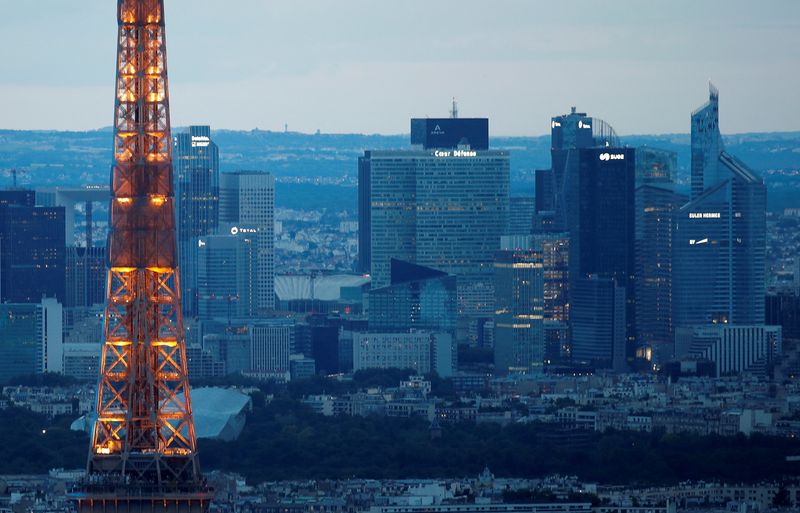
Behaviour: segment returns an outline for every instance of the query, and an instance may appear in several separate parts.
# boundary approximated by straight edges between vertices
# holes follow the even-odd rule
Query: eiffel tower
[[[200,473],[192,415],[180,302],[179,274],[177,266],[168,83],[163,0],[118,0],[118,23],[114,141],[108,250],[107,303],[96,409],[97,417],[91,438],[86,479],[73,495],[79,513],[158,511],[162,512],[205,513],[212,495]]]

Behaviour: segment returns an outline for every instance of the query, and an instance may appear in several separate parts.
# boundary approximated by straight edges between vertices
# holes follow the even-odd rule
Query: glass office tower
[[[257,312],[257,296],[256,291],[258,279],[257,243],[258,232],[255,226],[247,226],[230,225],[223,226],[220,234],[198,238],[198,315],[203,320],[234,318],[238,319],[255,317]]]
[[[536,201],[534,196],[511,196],[509,202],[509,224],[506,233],[509,235],[528,235],[532,233],[533,224],[536,213]]]
[[[495,314],[494,318],[495,372],[500,375],[519,372],[524,373],[542,371],[545,358],[544,319],[544,258],[541,246],[536,248],[531,237],[502,237],[501,248],[495,255]]]
[[[370,265],[373,288],[390,285],[390,263],[392,258],[432,268],[457,276],[459,312],[461,316],[484,316],[493,313],[493,253],[499,248],[500,236],[508,227],[510,175],[510,159],[508,151],[488,151],[488,121],[484,119],[432,119],[428,120],[412,120],[412,141],[419,149],[411,151],[368,151],[360,163],[360,210],[370,209],[368,226],[360,226],[361,234],[369,233]]]
[[[181,271],[181,294],[184,313],[193,316],[197,314],[198,299],[197,292],[197,275],[198,249],[195,242],[197,238],[215,233],[219,222],[219,153],[217,145],[211,140],[211,131],[209,126],[191,126],[186,133],[175,134],[173,142],[173,159],[176,207],[179,267]]]
[[[677,211],[675,221],[674,254],[674,319],[676,327],[710,323],[757,325],[764,323],[765,307],[766,201],[766,189],[762,178],[740,161],[725,151],[721,139],[718,122],[719,92],[711,85],[709,102],[692,114],[692,200]]]
[[[586,113],[580,113],[573,107],[570,113],[551,118],[551,172],[542,172],[540,177],[537,177],[537,186],[550,192],[552,198],[539,197],[537,208],[543,212],[552,208],[553,219],[549,228],[554,231],[562,231],[568,228],[569,205],[577,201],[575,183],[578,177],[579,153],[581,149],[600,147],[619,147],[619,141],[612,127],[601,119],[589,117]]]
[[[457,282],[456,277],[437,270],[393,259],[390,264],[391,270],[391,285],[384,287],[371,289],[369,293],[369,330],[375,332],[402,332],[412,330],[427,330],[437,332],[445,332],[455,336],[457,313]]]
[[[257,248],[258,270],[256,291],[258,311],[263,314],[275,308],[275,268],[274,264],[275,242],[275,177],[268,172],[254,171],[240,171],[221,174],[220,197],[220,220],[224,223],[249,225],[257,229]]]
[[[55,298],[40,298],[40,303],[30,303],[24,304],[4,303],[0,304],[0,384],[4,384],[13,377],[45,372],[63,372],[63,327],[62,323],[63,313],[62,306]]]
[[[626,316],[626,289],[618,284],[614,278],[591,275],[578,281],[572,291],[572,357],[575,362],[602,368],[609,368],[623,372],[626,368],[626,331],[628,323]]]
[[[66,272],[65,215],[65,207],[37,207],[32,205],[33,191],[29,196],[22,191],[9,191],[0,198],[0,301],[15,303],[35,303],[41,301],[43,296],[54,297],[63,302],[66,298],[65,281]]]
[[[677,171],[677,156],[675,152],[647,147],[641,147],[636,149],[636,246],[635,250],[636,272],[636,310],[637,356],[658,365],[671,360],[674,352],[673,303],[673,261],[672,257],[674,214],[689,199],[675,192],[675,175]]]
[[[632,356],[632,351],[635,346],[635,309],[635,152],[633,148],[607,147],[581,149],[577,151],[578,171],[569,183],[567,217],[570,236],[570,293],[574,296],[578,294],[579,285],[591,275],[604,279],[613,279],[615,286],[625,288],[627,356]],[[595,315],[587,309],[572,309],[571,318],[573,324],[583,321],[582,315]],[[605,341],[609,347],[613,343],[610,339]]]

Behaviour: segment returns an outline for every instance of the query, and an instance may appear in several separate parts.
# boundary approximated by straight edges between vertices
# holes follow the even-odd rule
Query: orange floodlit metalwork
[[[92,435],[87,468],[87,482],[83,492],[75,494],[79,511],[111,511],[124,495],[128,510],[146,510],[166,496],[177,501],[179,511],[206,511],[209,495],[199,471],[181,314],[175,226],[163,0],[118,0],[117,77],[116,83],[114,157],[108,254],[110,266],[107,281],[107,301],[96,411],[97,416]]]

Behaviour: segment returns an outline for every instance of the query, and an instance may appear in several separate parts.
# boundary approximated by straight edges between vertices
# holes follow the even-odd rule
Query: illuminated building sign
[[[698,240],[694,239],[690,239],[689,242],[690,245],[701,245],[708,244],[709,240],[708,238]]]
[[[599,156],[599,160],[604,161],[620,160],[624,160],[625,158],[625,154],[623,153],[616,153],[614,154],[606,152],[607,153],[601,153]]]
[[[434,157],[477,157],[477,151],[465,150],[443,151],[438,150],[434,152]]]
[[[689,212],[689,219],[720,219],[722,214],[718,212]]]
[[[210,145],[210,138],[206,136],[192,136],[191,141],[191,147],[206,147]]]
[[[582,122],[584,121],[579,121],[578,126],[579,129],[591,129],[591,124],[587,123]]]
[[[551,128],[561,127],[562,126],[560,122],[553,120],[551,123]]]
[[[201,248],[206,246],[206,242],[204,240],[200,239],[198,241],[198,247]]]
[[[253,228],[249,228],[235,227],[235,226],[230,228],[230,231],[231,235],[246,234],[252,234],[257,233],[257,229]]]

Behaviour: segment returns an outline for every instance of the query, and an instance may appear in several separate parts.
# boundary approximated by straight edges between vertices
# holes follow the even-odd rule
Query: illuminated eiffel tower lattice
[[[177,261],[165,30],[163,0],[118,0],[118,23],[114,136],[114,160],[112,172],[107,300],[96,410],[97,417],[91,437],[86,480],[73,495],[79,513],[136,511],[205,512],[211,495],[200,473],[192,414],[181,312]]]

